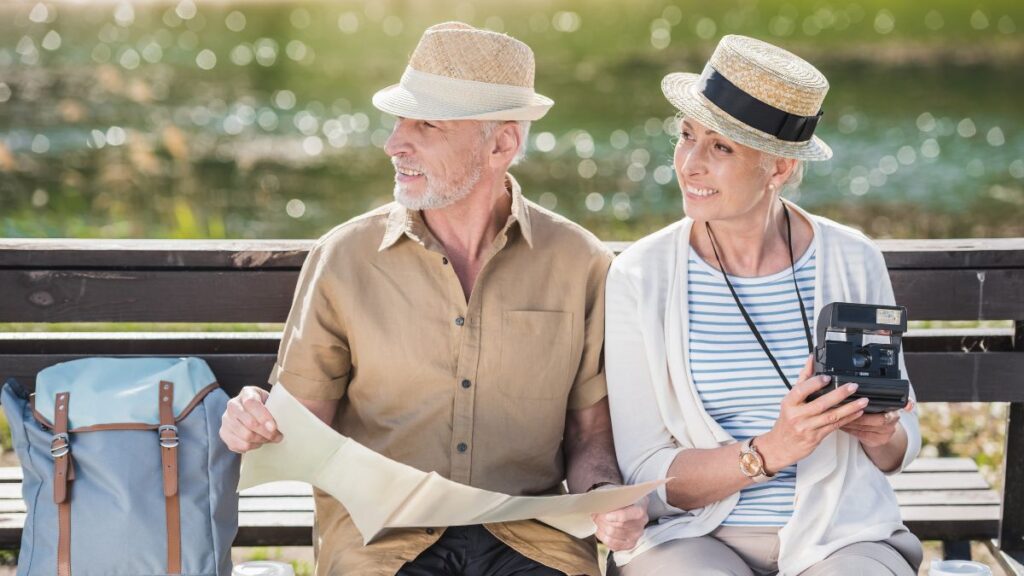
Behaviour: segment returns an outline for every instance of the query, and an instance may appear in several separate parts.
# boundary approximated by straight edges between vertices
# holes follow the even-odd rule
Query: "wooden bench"
[[[991,488],[970,458],[919,459],[907,472],[892,478],[907,525],[923,539],[944,541],[948,556],[969,555],[966,541],[987,541],[1008,568],[1024,557],[1024,240],[881,241],[898,301],[907,306],[912,320],[1011,320],[1011,328],[914,330],[904,340],[908,366],[920,402],[1010,402],[1002,495]],[[91,322],[281,323],[286,318],[296,280],[311,241],[174,241],[0,240],[0,322],[32,323]],[[230,395],[245,385],[265,384],[278,347],[278,332],[110,333],[0,332],[0,379],[14,377],[31,389],[37,371],[58,362],[94,355],[194,355],[206,359]],[[310,545],[312,508],[308,485],[286,483],[249,490],[242,495],[238,546]],[[0,474],[0,548],[17,548],[24,516],[17,469],[1,469]],[[621,250],[625,243],[611,243],[612,249]]]
[[[980,475],[974,462],[965,458],[924,458],[918,460],[902,474],[891,478],[907,524],[921,539],[942,540],[965,540],[990,538],[998,532],[1000,497]],[[243,491],[240,501],[240,531],[236,543],[240,545],[310,546],[313,514],[312,491],[310,485],[302,482],[278,482]],[[16,548],[20,541],[20,530],[24,520],[25,507],[21,492],[21,469],[16,467],[0,468],[0,548]]]

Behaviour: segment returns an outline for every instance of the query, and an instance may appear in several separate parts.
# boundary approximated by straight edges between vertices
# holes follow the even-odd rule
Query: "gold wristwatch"
[[[762,483],[767,481],[774,477],[774,475],[768,475],[765,470],[763,457],[758,451],[754,444],[755,437],[752,437],[743,442],[739,460],[741,472],[755,483]]]

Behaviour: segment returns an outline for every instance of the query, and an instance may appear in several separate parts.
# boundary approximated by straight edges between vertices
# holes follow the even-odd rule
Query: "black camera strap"
[[[716,243],[709,223],[705,222],[706,230],[720,270],[737,306],[750,329],[788,389],[793,388],[756,326],[740,299],[729,279],[716,247]],[[795,274],[795,263],[792,239],[791,221],[788,209],[783,201],[783,208],[787,229],[787,240],[791,264],[792,278],[805,330],[809,354],[813,353],[813,340],[805,307],[801,297]]]

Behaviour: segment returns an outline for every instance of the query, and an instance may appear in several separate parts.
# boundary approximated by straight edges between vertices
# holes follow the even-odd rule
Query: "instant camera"
[[[808,397],[808,402],[848,383],[858,383],[858,390],[843,402],[848,403],[865,397],[869,399],[865,413],[879,413],[901,409],[907,404],[909,397],[909,381],[901,377],[899,358],[902,336],[907,327],[907,312],[904,306],[886,306],[833,302],[823,308],[817,320],[817,346],[815,350],[815,375],[827,375],[831,377],[829,384]],[[884,344],[877,340],[888,340]]]

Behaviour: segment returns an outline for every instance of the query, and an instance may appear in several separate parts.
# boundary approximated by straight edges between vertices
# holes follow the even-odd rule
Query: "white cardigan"
[[[704,409],[691,377],[688,362],[689,339],[687,281],[690,231],[693,223],[688,217],[636,242],[614,260],[608,275],[605,356],[609,398],[618,460],[625,482],[635,483],[664,478],[677,453],[688,448],[715,448],[736,442]],[[850,543],[883,540],[904,527],[893,490],[883,474],[866,455],[857,439],[841,431],[829,435],[811,454],[798,463],[794,514],[780,531],[780,575],[796,575]],[[788,206],[812,222],[817,262],[813,323],[824,304],[836,301],[883,304],[895,302],[882,253],[864,234],[821,217],[810,215],[788,202]],[[720,525],[738,501],[738,493],[699,509],[683,510],[668,505],[664,485],[651,498],[648,510],[651,523],[634,549],[615,553],[615,561],[621,567],[634,557],[665,541],[708,534]],[[901,422],[908,436],[908,449],[897,472],[916,458],[921,444],[916,412],[901,412]],[[899,364],[906,376],[902,353]]]

